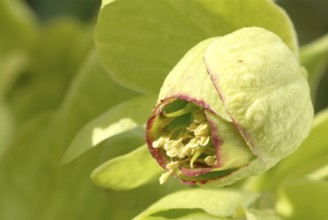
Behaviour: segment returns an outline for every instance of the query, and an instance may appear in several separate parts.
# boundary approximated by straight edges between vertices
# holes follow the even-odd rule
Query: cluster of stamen
[[[153,147],[157,149],[163,149],[166,155],[171,162],[167,164],[166,168],[169,171],[165,173],[160,177],[160,183],[163,184],[175,170],[182,166],[189,168],[194,168],[195,166],[202,167],[211,167],[217,163],[214,145],[211,140],[211,131],[205,115],[204,110],[192,103],[189,103],[180,110],[170,113],[162,112],[160,116],[163,122],[161,136],[152,143]],[[175,126],[171,127],[169,125],[175,121],[173,120],[181,120],[181,116],[187,118],[187,127],[185,123],[175,123]]]

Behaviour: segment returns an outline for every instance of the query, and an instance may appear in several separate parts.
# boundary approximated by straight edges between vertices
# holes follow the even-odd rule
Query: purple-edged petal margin
[[[294,54],[281,40],[277,35],[261,28],[254,27],[250,28],[244,28],[222,37],[208,39],[200,43],[190,50],[174,68],[167,77],[160,92],[157,104],[147,124],[147,144],[152,155],[163,168],[171,175],[176,176],[182,183],[212,186],[221,186],[233,183],[248,176],[261,173],[273,166],[280,160],[295,151],[308,134],[312,123],[313,111],[305,70],[300,66]],[[215,163],[205,165],[196,162],[188,167],[185,162],[183,166],[174,169],[168,168],[169,164],[181,160],[191,160],[191,157],[184,156],[180,158],[169,156],[164,148],[158,149],[152,145],[164,132],[162,123],[171,123],[162,118],[166,107],[179,100],[189,103],[193,103],[203,113],[210,130],[211,146],[214,152]],[[207,155],[203,155],[202,160]]]

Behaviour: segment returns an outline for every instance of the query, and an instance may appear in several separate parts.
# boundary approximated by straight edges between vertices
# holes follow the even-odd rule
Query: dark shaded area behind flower
[[[96,13],[97,13],[100,6],[101,0],[25,0],[33,9],[42,21],[48,21],[53,19],[59,16],[72,16],[80,19],[84,21],[87,21],[95,17]]]
[[[276,3],[285,9],[291,18],[295,26],[299,39],[301,45],[307,44],[323,35],[328,33],[328,14],[327,16],[328,1],[324,0],[278,0]],[[328,68],[326,68],[324,75],[320,81],[315,102],[315,111],[317,112],[323,109],[328,106],[328,101],[326,98],[326,94],[328,94]]]

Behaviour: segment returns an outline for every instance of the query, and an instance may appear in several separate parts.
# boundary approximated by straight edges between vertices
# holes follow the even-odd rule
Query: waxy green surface
[[[309,88],[306,77],[306,70],[300,66],[295,55],[276,34],[261,28],[253,27],[251,28],[244,28],[222,37],[213,38],[203,41],[188,52],[170,73],[164,82],[158,98],[157,107],[154,111],[155,120],[151,119],[148,123],[148,137],[151,142],[160,136],[161,121],[157,119],[159,112],[164,111],[164,106],[170,104],[174,98],[192,102],[203,108],[211,125],[213,142],[217,139],[216,148],[219,167],[215,167],[210,172],[229,170],[228,175],[220,176],[220,174],[202,177],[202,172],[198,171],[197,177],[188,177],[182,172],[175,173],[179,179],[191,181],[199,185],[221,186],[229,184],[248,176],[261,173],[272,167],[280,160],[296,150],[309,133],[313,117],[313,109],[311,101]],[[150,150],[161,165],[165,167],[165,155],[159,156],[160,150]]]
[[[96,37],[96,42],[102,64],[110,75],[118,82],[124,86],[143,93],[149,93],[158,92],[165,77],[187,51],[201,41],[209,38],[227,34],[244,27],[255,26],[262,27],[279,35],[292,51],[297,55],[298,51],[296,35],[291,22],[285,12],[270,0],[184,0],[177,1],[173,0],[120,0],[112,1],[104,0],[97,22]]]

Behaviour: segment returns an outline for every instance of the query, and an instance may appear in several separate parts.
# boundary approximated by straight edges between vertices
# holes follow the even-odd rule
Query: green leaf
[[[208,214],[213,215],[219,217],[230,217],[236,214],[237,210],[243,207],[247,207],[256,200],[258,196],[257,193],[227,190],[198,189],[192,189],[178,192],[167,196],[161,199],[143,212],[141,214],[134,218],[136,220],[143,219],[148,216],[152,215],[156,213],[170,210],[183,209],[190,209],[191,211],[195,209],[200,209],[204,211]]]
[[[161,168],[151,156],[147,146],[143,144],[143,146],[127,154],[113,159],[106,162],[97,168],[92,172],[91,178],[94,183],[105,188],[108,188],[116,190],[126,190],[135,188],[152,180],[162,172]]]
[[[104,71],[98,62],[98,58],[94,51],[91,51],[85,61],[81,66],[77,75],[73,80],[59,111],[57,115],[57,119],[55,123],[57,123],[58,129],[64,128],[61,135],[61,140],[56,144],[62,148],[62,145],[66,149],[77,133],[87,124],[92,120],[97,117],[108,109],[118,104],[119,103],[135,96],[136,94],[123,88],[112,81]]]
[[[144,186],[134,190],[117,192],[110,190],[104,190],[94,185],[88,178],[92,170],[100,163],[100,159],[104,157],[102,148],[96,148],[73,162],[64,166],[60,164],[60,157],[65,149],[65,145],[57,145],[58,141],[64,144],[67,138],[62,136],[65,132],[65,123],[60,127],[53,126],[54,122],[59,119],[51,115],[45,115],[34,119],[20,128],[14,142],[0,161],[0,219],[16,219],[33,220],[38,219],[47,220],[68,219],[72,220],[109,219],[130,219],[135,215],[164,195],[176,191],[178,188],[187,187],[169,180],[165,186],[158,187],[158,182]],[[95,104],[93,112],[97,109]],[[88,119],[88,114],[83,115]]]
[[[262,210],[250,209],[246,209],[245,212],[247,220],[264,220],[262,219],[269,220],[282,220],[271,210]]]
[[[145,220],[179,220],[183,219],[194,220],[205,220],[203,219],[210,220],[234,220],[232,219],[239,220],[243,220],[239,218],[226,218],[213,216],[203,212],[196,212],[194,213],[193,213],[185,215],[175,218],[173,217],[172,219],[170,216],[170,218],[159,216],[149,216],[142,219]]]
[[[130,219],[144,208],[156,200],[162,195],[168,192],[174,191],[177,186],[170,184],[164,188],[158,188],[158,183],[152,185],[148,185],[137,190],[133,190],[126,193],[122,192],[118,193],[108,190],[103,190],[92,183],[88,178],[92,170],[99,164],[99,160],[103,155],[102,148],[97,148],[72,163],[64,166],[59,163],[59,159],[64,150],[63,146],[59,147],[55,145],[59,138],[62,143],[61,134],[65,130],[63,126],[58,130],[51,125],[57,118],[48,115],[39,117],[25,124],[18,132],[13,143],[8,150],[0,162],[0,219],[19,219],[30,220],[41,219],[45,220],[68,219],[72,220],[109,219]]]
[[[313,42],[309,44],[302,47],[301,50],[300,56],[301,58],[301,62],[308,71],[309,77],[309,82],[311,89],[313,99],[315,97],[317,88],[320,80],[327,66],[328,62],[328,33],[320,38]]]
[[[182,217],[184,218],[190,220],[188,219],[193,220],[205,220],[203,219],[210,220],[235,220],[233,219],[237,220],[241,220],[243,219],[235,218],[226,218],[214,216],[210,215],[206,213],[201,213],[203,212],[197,213],[198,212],[184,216]],[[180,219],[182,218],[179,218],[176,220]]]
[[[102,0],[101,7],[101,8],[114,1],[116,0]]]
[[[0,204],[0,219],[33,219],[28,216],[36,216],[36,213],[41,212],[36,210],[36,201],[45,196],[45,187],[38,187],[37,192],[34,186],[38,185],[38,181],[43,182],[43,186],[48,185],[47,177],[50,181],[53,178],[47,173],[40,172],[36,175],[41,160],[36,158],[43,158],[46,148],[42,148],[42,145],[36,145],[42,141],[40,140],[47,137],[42,137],[49,124],[50,115],[43,115],[24,125],[17,131],[12,143],[3,156],[0,161],[0,191],[1,195]],[[46,162],[43,166],[45,170]]]
[[[29,49],[35,41],[35,38],[39,29],[35,15],[32,12],[27,6],[25,2],[20,0],[1,0],[0,3],[0,53],[12,50],[22,50]]]
[[[98,20],[96,32],[96,42],[100,56],[101,62],[109,74],[121,84],[125,86],[144,93],[157,92],[167,74],[186,52],[197,43],[210,37],[227,34],[243,27],[252,26],[257,26],[265,28],[275,33],[297,54],[297,43],[294,31],[288,16],[279,7],[269,0],[253,0],[249,1],[239,0],[197,0],[193,1],[185,0],[176,1],[172,0],[132,0],[128,1],[119,0],[115,1],[104,1]]]
[[[305,176],[309,179],[314,180],[324,180],[324,179],[328,180],[328,163],[326,163],[321,167],[320,167],[317,169],[313,171],[307,175]]]
[[[107,110],[115,106],[119,103],[127,100],[136,96],[136,93],[123,88],[115,83],[106,73],[100,65],[98,61],[98,57],[94,51],[91,51],[85,61],[81,66],[78,74],[73,80],[59,111],[58,116],[63,127],[65,124],[65,135],[70,136],[71,139],[67,140],[67,146],[69,143],[79,130],[89,122]]]
[[[45,220],[68,219],[72,220],[107,219],[129,219],[163,195],[185,186],[171,182],[167,185],[159,188],[158,182],[142,186],[137,189],[119,193],[111,190],[104,190],[96,186],[90,181],[89,176],[93,169],[106,159],[121,152],[122,144],[130,142],[134,144],[137,138],[138,147],[142,144],[140,140],[141,133],[121,136],[117,135],[111,139],[111,143],[118,148],[116,152],[113,147],[95,148],[71,163],[64,166],[59,163],[68,146],[76,134],[89,122],[107,110],[120,103],[136,96],[137,94],[119,86],[104,72],[95,53],[91,53],[81,67],[76,67],[78,75],[71,80],[76,70],[72,68],[71,76],[66,82],[69,86],[68,90],[62,91],[65,97],[59,110],[53,115],[36,115],[36,118],[28,119],[17,131],[12,143],[0,161],[0,219],[19,219],[30,220],[41,219]],[[84,49],[76,45],[76,50],[61,54],[56,62],[65,62],[67,55]],[[27,105],[37,105],[38,103],[31,102]],[[62,47],[59,40],[55,45]],[[38,95],[47,97],[46,93]],[[53,74],[47,71],[44,75]],[[61,67],[57,67],[56,71],[60,71]],[[37,84],[44,83],[41,79]],[[49,55],[49,64],[52,62]],[[101,145],[107,145],[106,141]],[[75,64],[80,66],[79,61]],[[48,60],[45,56],[43,60]]]
[[[22,219],[27,220],[42,219],[46,220],[65,219],[75,220],[102,219],[129,219],[162,195],[176,189],[176,185],[158,189],[158,183],[129,192],[119,194],[109,190],[105,191],[95,185],[89,180],[89,176],[93,169],[99,165],[104,158],[108,159],[115,151],[105,152],[103,148],[96,148],[69,164],[64,166],[60,162],[64,152],[76,133],[88,122],[115,105],[136,95],[130,91],[122,88],[111,80],[99,65],[96,53],[91,53],[72,82],[69,90],[61,107],[55,115],[41,115],[29,120],[19,127],[14,137],[13,142],[7,150],[0,161],[0,219]],[[124,140],[117,138],[112,142],[120,150],[122,144],[129,142],[124,135]],[[141,201],[132,198],[141,198],[147,193],[151,194]],[[132,134],[130,142],[134,143],[136,139],[140,139],[140,134],[135,139]],[[123,200],[125,205],[121,207]],[[126,212],[127,207],[130,211]]]
[[[13,124],[13,120],[11,116],[10,112],[8,108],[5,104],[0,102],[0,159],[7,149],[8,145],[9,145],[14,128]]]
[[[317,181],[302,180],[298,181],[292,182],[280,187],[277,194],[277,200],[276,209],[280,216],[287,220],[296,220],[323,219],[327,219],[327,209],[328,187],[328,182],[324,181]]]
[[[22,72],[24,68],[26,68],[28,56],[23,52],[13,51],[14,52],[9,52],[1,56],[1,53],[0,56],[0,64],[1,68],[0,77],[0,99],[4,99],[4,98],[11,87],[14,83],[15,81]]]
[[[328,144],[327,140],[326,135],[328,131],[328,109],[319,113],[315,116],[312,129],[309,135],[296,152],[291,155],[280,162],[275,168],[264,174],[255,178],[251,179],[246,188],[250,187],[257,190],[271,189],[276,187],[283,182],[288,180],[310,175],[314,172],[320,172],[317,174],[313,174],[313,178],[317,178],[321,175],[325,175],[321,173],[320,169],[326,167],[328,163]]]
[[[82,26],[82,24],[76,21],[68,19],[57,20],[49,24],[37,37],[38,42],[30,53],[28,53],[28,65],[21,70],[20,76],[8,92],[8,102],[12,108],[13,114],[19,124],[43,111],[47,111],[57,109],[60,105],[66,93],[72,79],[78,71],[82,63],[88,55],[93,43],[93,31],[87,26]]]
[[[309,136],[303,143],[297,151],[281,163],[276,171],[277,175],[282,176],[284,175],[290,177],[299,177],[307,174],[328,163],[328,145],[326,137],[328,130],[328,109],[321,112],[316,115],[314,120],[312,129]]]
[[[86,125],[75,137],[63,158],[63,163],[68,162],[72,160],[80,155],[84,152],[91,148],[96,146],[105,140],[124,132],[137,128],[141,129],[141,128],[145,123],[151,112],[150,112],[156,100],[153,96],[149,97],[138,97],[122,103],[112,108],[101,115]]]

